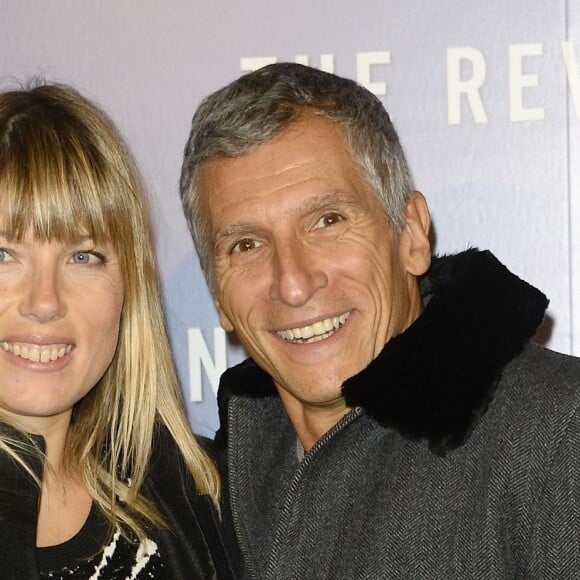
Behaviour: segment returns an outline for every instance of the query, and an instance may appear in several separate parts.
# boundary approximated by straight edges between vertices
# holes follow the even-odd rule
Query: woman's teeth
[[[34,345],[28,345],[6,342],[7,341],[0,342],[0,347],[7,352],[11,352],[12,354],[21,358],[35,362],[47,363],[62,358],[72,350],[73,344],[63,345],[44,346]]]

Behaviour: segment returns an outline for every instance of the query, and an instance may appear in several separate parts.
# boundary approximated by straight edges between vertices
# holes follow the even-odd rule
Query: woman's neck
[[[36,545],[42,547],[61,544],[75,536],[85,523],[91,508],[92,500],[87,488],[71,463],[65,457],[67,437],[70,426],[72,412],[71,411],[49,417],[24,417],[3,413],[8,421],[18,429],[30,434],[43,436],[45,443],[45,459],[40,490],[37,524]]]
[[[85,485],[79,475],[65,458],[65,452],[68,430],[70,426],[70,414],[49,418],[41,422],[37,421],[29,426],[30,431],[43,436],[46,444],[46,460],[43,473],[40,495],[36,542],[38,547],[57,545],[67,541],[79,532],[87,518],[91,507],[92,499]]]

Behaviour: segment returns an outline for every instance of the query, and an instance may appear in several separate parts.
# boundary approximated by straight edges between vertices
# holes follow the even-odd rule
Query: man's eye
[[[259,245],[255,240],[249,239],[242,239],[235,244],[232,249],[232,253],[246,253],[256,249]]]
[[[344,217],[337,213],[329,213],[323,215],[316,224],[315,228],[324,228],[335,225],[335,224],[344,220]]]

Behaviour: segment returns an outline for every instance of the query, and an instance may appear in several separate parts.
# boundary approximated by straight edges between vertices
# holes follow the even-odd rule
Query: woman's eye
[[[255,249],[260,246],[255,240],[249,239],[242,239],[235,244],[232,249],[232,253],[246,253]]]
[[[339,222],[344,220],[343,216],[337,213],[329,213],[324,215],[320,218],[316,224],[315,228],[324,228],[332,226]]]
[[[7,249],[1,248],[0,249],[0,262],[8,262],[12,261],[12,258],[10,254]]]
[[[71,259],[73,263],[78,264],[95,265],[104,263],[105,260],[103,255],[93,251],[78,251],[73,254]]]

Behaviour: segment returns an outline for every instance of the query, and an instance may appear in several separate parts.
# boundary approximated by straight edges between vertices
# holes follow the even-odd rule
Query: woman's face
[[[19,242],[8,239],[0,226],[0,409],[20,426],[32,432],[42,432],[55,421],[68,425],[73,406],[91,390],[109,367],[116,349],[124,297],[124,285],[118,258],[111,245],[98,246],[89,238],[75,244],[38,240],[29,235]]]

